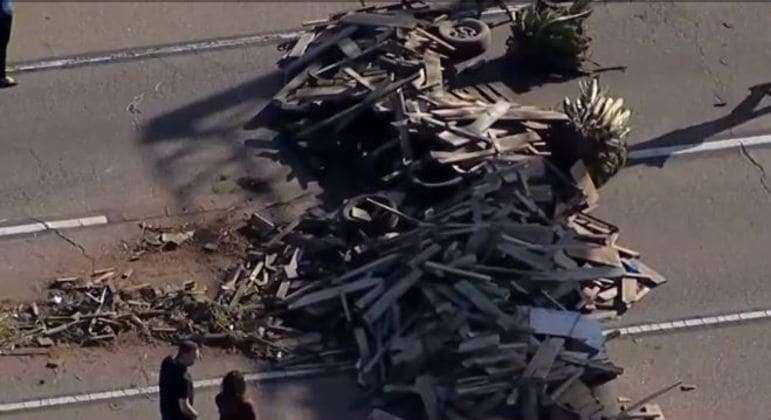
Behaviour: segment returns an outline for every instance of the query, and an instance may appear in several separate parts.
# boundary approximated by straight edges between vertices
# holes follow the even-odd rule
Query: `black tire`
[[[380,234],[392,231],[399,224],[399,216],[390,212],[386,211],[367,201],[368,198],[392,208],[398,207],[395,201],[385,194],[364,194],[348,199],[341,210],[340,216],[342,220],[367,232],[373,234]],[[368,222],[354,218],[352,214],[353,207],[358,207],[368,211],[373,220]]]
[[[454,188],[463,182],[463,177],[455,173],[449,168],[433,161],[423,160],[419,160],[413,162],[408,168],[408,175],[412,184],[421,188],[429,190],[436,189]]]
[[[466,18],[456,21],[443,21],[438,26],[438,33],[441,38],[456,48],[454,55],[465,58],[472,57],[481,54],[490,48],[492,40],[490,27],[487,24],[477,19]]]

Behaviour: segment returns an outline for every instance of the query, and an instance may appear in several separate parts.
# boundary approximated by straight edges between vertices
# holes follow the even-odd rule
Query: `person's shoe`
[[[5,76],[4,78],[0,78],[0,89],[3,88],[7,88],[15,86],[18,84],[15,79],[14,79],[9,76]]]

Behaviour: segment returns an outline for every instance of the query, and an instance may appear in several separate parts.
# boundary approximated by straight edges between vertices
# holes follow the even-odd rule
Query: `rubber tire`
[[[492,41],[491,31],[488,25],[480,20],[469,18],[465,18],[458,21],[452,21],[448,20],[441,22],[438,26],[438,31],[439,35],[442,39],[456,48],[454,55],[467,58],[481,54],[490,48]],[[477,33],[473,36],[469,37],[459,37],[454,35],[455,28],[459,26],[466,26],[473,27]]]
[[[366,202],[367,197],[393,208],[397,207],[395,200],[385,194],[371,193],[373,194],[364,194],[353,197],[347,200],[342,209],[340,215],[343,221],[352,224],[357,225],[370,232],[386,232],[395,229],[399,222],[399,217],[398,215],[382,210],[385,215],[385,220],[381,220],[381,224],[377,225],[375,221],[371,222],[365,222],[354,219],[351,215],[352,209]]]
[[[463,182],[463,177],[459,175],[450,178],[446,180],[433,182],[434,181],[427,181],[420,178],[420,172],[432,163],[423,160],[419,160],[413,162],[408,168],[408,176],[412,184],[425,189],[436,189],[451,188],[456,186]]]

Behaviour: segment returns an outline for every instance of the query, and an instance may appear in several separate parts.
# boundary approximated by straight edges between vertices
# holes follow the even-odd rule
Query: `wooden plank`
[[[351,68],[350,67],[346,67],[341,70],[360,84],[366,88],[371,91],[375,91],[375,88],[369,80]]]
[[[562,349],[565,342],[564,338],[559,338],[551,337],[543,341],[521,376],[525,379],[545,380],[549,373],[558,355]]]
[[[566,246],[564,252],[569,256],[578,260],[587,262],[615,267],[623,267],[621,259],[617,250],[613,247],[594,244],[576,240],[567,240],[562,243],[571,245],[573,246]]]
[[[463,360],[462,365],[467,368],[474,367],[480,367],[502,363],[508,363],[523,368],[527,366],[524,360],[524,353],[511,349],[503,349],[499,350],[496,350],[491,353],[472,357]]]
[[[648,280],[652,283],[652,286],[656,286],[666,282],[666,278],[639,260],[635,259],[625,259],[623,261],[625,266],[627,266],[629,270],[628,277],[641,277]]]
[[[361,49],[356,42],[354,42],[350,37],[346,37],[341,39],[337,42],[337,46],[345,56],[351,59],[359,57],[362,53]]]
[[[504,101],[498,101],[493,105],[485,109],[477,118],[474,122],[465,128],[480,134],[488,129],[506,114],[511,107],[511,103]]]
[[[570,172],[577,187],[583,194],[587,209],[592,209],[596,207],[599,199],[599,194],[594,183],[591,178],[583,161],[580,159],[571,167]]]
[[[413,268],[416,268],[435,256],[442,251],[442,247],[438,244],[432,243],[422,251],[408,262],[407,265]]]
[[[508,223],[494,223],[492,228],[499,230],[507,235],[533,244],[544,245],[549,245],[554,243],[555,234],[555,230],[553,226],[534,224]]]
[[[303,68],[309,64],[315,61],[328,50],[333,47],[342,39],[350,36],[358,30],[358,26],[345,26],[336,33],[325,39],[316,46],[296,60],[289,64],[285,69],[285,73],[292,74]]]
[[[443,88],[443,79],[441,63],[439,56],[432,51],[428,50],[423,54],[423,59],[426,79],[424,87],[428,89],[435,89],[440,92]]]
[[[510,243],[503,242],[497,245],[497,249],[505,255],[508,256],[518,262],[540,271],[547,271],[552,269],[554,265],[551,259],[546,256],[532,252],[520,246],[516,246]]]
[[[573,270],[560,271],[558,270],[541,273],[534,273],[529,280],[542,281],[586,281],[601,278],[614,278],[623,277],[627,272],[623,268],[613,267],[592,267]]]
[[[452,128],[448,126],[446,131],[436,135],[441,139],[455,145],[468,143],[469,138],[491,144],[492,140],[483,134],[487,130],[506,113],[511,106],[509,102],[501,101],[493,105],[484,109],[471,124],[461,127],[456,127]]]
[[[378,88],[377,90],[369,93],[362,101],[307,128],[296,134],[298,138],[306,138],[331,125],[336,123],[335,130],[338,131],[346,126],[356,117],[362,112],[384,97],[396,91],[412,81],[420,75],[417,72],[412,75],[391,83],[387,86]]]
[[[466,277],[484,281],[491,281],[492,277],[488,275],[478,273],[449,266],[437,262],[427,261],[424,265],[424,267],[440,272],[447,273],[462,277]]]
[[[384,283],[380,282],[374,287],[369,291],[354,302],[354,306],[359,310],[363,310],[367,307],[379,297],[385,290]]]
[[[413,161],[414,153],[410,140],[407,126],[406,125],[405,106],[403,90],[399,89],[395,93],[391,95],[391,104],[394,114],[395,124],[398,134],[399,143],[402,153],[402,164],[407,165]]]
[[[431,158],[442,164],[453,164],[479,160],[496,154],[496,150],[492,148],[483,150],[467,152],[463,151],[448,152],[442,151],[430,151],[429,154]]]
[[[501,153],[506,153],[519,150],[533,142],[540,141],[541,137],[535,132],[527,132],[498,138],[493,138],[492,141],[496,149]]]
[[[415,28],[417,24],[417,20],[412,16],[406,13],[402,14],[365,13],[352,13],[344,16],[339,20],[343,23],[351,25],[382,27],[387,27],[411,29]]]
[[[423,29],[419,27],[416,27],[415,30],[423,36],[435,42],[439,45],[446,49],[447,51],[452,52],[456,50],[454,46],[446,42],[440,38]]]
[[[393,304],[419,281],[423,274],[422,270],[416,269],[410,272],[399,280],[387,291],[364,313],[362,317],[367,324],[371,325],[385,313],[390,307]]]
[[[352,62],[359,59],[381,50],[387,43],[392,31],[385,31],[378,34],[375,38],[374,44],[361,51],[361,54],[351,58],[347,57],[340,61],[328,65],[322,68],[320,66],[314,71],[310,73],[317,76],[330,72],[335,69],[349,65]]]
[[[376,286],[384,281],[381,278],[367,277],[354,282],[348,283],[340,286],[327,288],[316,292],[308,293],[288,305],[288,310],[294,310],[328,300],[334,299],[342,295],[359,291]]]
[[[390,254],[383,257],[379,258],[349,272],[337,278],[332,282],[335,284],[339,284],[356,277],[370,272],[374,273],[382,269],[386,269],[401,256],[398,254]]]
[[[321,100],[326,100],[338,98],[341,95],[345,94],[352,89],[348,86],[322,86],[320,87],[309,87],[297,89],[293,94],[293,98],[301,99],[306,101]]]
[[[579,368],[567,379],[555,389],[548,397],[553,401],[558,401],[564,392],[585,373],[585,368]]]
[[[629,306],[637,300],[638,290],[638,285],[637,280],[632,278],[624,277],[621,281],[621,300],[625,305]]]
[[[288,58],[298,58],[302,56],[306,51],[311,42],[315,39],[316,35],[314,32],[304,32],[301,36],[299,40],[295,43],[293,47],[285,57]]]
[[[457,291],[476,307],[479,311],[496,319],[505,316],[498,306],[494,303],[486,296],[469,282],[465,280],[462,280],[454,284],[454,289]]]

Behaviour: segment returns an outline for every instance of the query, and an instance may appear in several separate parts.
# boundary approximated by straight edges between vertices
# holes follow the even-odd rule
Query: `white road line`
[[[73,67],[86,65],[101,64],[118,61],[133,60],[151,57],[165,56],[193,52],[199,52],[219,49],[286,41],[299,38],[303,32],[302,30],[295,30],[275,33],[247,35],[215,40],[202,40],[165,46],[143,47],[125,49],[101,55],[83,55],[50,59],[33,62],[10,65],[7,70],[10,73],[15,73]],[[483,16],[489,17],[504,14],[504,10],[497,8],[483,12]],[[508,7],[513,11],[518,10],[526,5]]]
[[[740,146],[750,147],[771,144],[771,135],[758,135],[758,136],[712,141],[697,144],[693,144],[645,149],[633,151],[629,154],[629,159],[633,161],[694,154],[717,151],[742,147]]]
[[[664,332],[697,328],[714,325],[727,324],[735,324],[755,320],[771,318],[771,309],[759,310],[726,314],[722,315],[714,316],[695,317],[670,321],[636,325],[606,330],[602,332],[606,335],[613,334],[617,334],[621,336],[631,336],[645,334],[653,332]]]
[[[186,53],[236,47],[273,42],[287,41],[298,38],[302,31],[291,31],[279,33],[256,35],[250,35],[217,40],[206,40],[168,46],[135,48],[118,51],[102,55],[89,56],[89,55],[66,57],[12,65],[8,68],[8,72],[13,73],[45,70],[106,63],[127,60],[133,60],[151,57],[164,56]]]
[[[5,413],[15,412],[85,403],[90,403],[107,400],[127,398],[148,395],[158,394],[158,386],[146,386],[91,393],[70,395],[6,403],[0,403],[0,414]],[[347,363],[342,363],[323,367],[255,372],[244,375],[244,379],[249,382],[257,382],[271,380],[308,377],[333,372],[340,372],[352,369],[354,365]],[[211,378],[194,382],[194,388],[199,389],[216,387],[220,385],[221,378]]]
[[[45,221],[28,224],[12,226],[0,227],[0,237],[7,236],[33,233],[51,230],[69,229],[107,224],[109,222],[106,216],[101,215],[89,217],[52,221]]]

